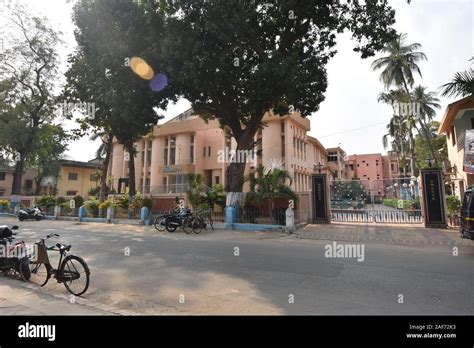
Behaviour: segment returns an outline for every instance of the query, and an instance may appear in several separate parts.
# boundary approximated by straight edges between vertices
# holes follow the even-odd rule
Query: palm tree
[[[256,170],[244,178],[244,180],[250,182],[250,191],[247,195],[247,199],[251,201],[255,201],[262,207],[267,200],[269,204],[268,208],[272,223],[274,222],[273,213],[275,211],[274,200],[278,197],[289,198],[297,201],[297,196],[291,188],[292,178],[289,172],[280,167],[266,167],[259,165]]]
[[[406,34],[401,33],[393,40],[386,45],[381,51],[388,55],[377,59],[372,64],[373,71],[383,69],[379,78],[383,83],[386,89],[394,86],[399,89],[403,89],[408,97],[408,102],[411,101],[410,87],[414,85],[414,72],[422,76],[418,63],[419,62],[427,59],[425,53],[418,51],[421,47],[420,43],[405,44]],[[408,125],[407,129],[409,142],[410,158],[410,168],[413,176],[415,171],[414,142],[414,138],[412,129],[416,125],[412,117],[408,121]]]
[[[443,88],[442,95],[445,97],[459,97],[474,96],[474,69],[470,68],[468,70],[461,72],[456,73],[451,81],[441,86]],[[474,63],[474,56],[469,60]]]
[[[433,149],[432,142],[433,137],[428,125],[432,120],[436,113],[435,109],[440,109],[439,99],[438,99],[435,92],[427,92],[425,87],[419,85],[415,87],[415,88],[412,94],[412,98],[413,102],[419,105],[420,112],[417,118],[422,132],[418,129],[418,133],[425,138],[435,163],[438,163],[438,157],[435,150]]]

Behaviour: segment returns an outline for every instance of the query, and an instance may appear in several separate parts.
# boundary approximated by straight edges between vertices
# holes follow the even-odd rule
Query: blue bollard
[[[141,209],[141,213],[140,218],[142,222],[142,224],[147,224],[147,223],[149,219],[149,211],[147,207],[142,207]]]
[[[78,211],[78,215],[79,221],[82,221],[83,218],[87,216],[87,211],[85,207],[83,206],[81,206]]]
[[[226,228],[230,228],[232,229],[234,228],[233,224],[234,225],[236,218],[236,210],[235,206],[227,206],[225,210],[226,222]]]

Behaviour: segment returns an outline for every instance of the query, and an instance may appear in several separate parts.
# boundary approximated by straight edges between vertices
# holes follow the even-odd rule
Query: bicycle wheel
[[[185,219],[182,224],[182,228],[186,234],[191,234],[193,231],[193,223],[194,217],[190,216]]]
[[[30,263],[30,270],[31,274],[30,281],[33,283],[38,285],[42,287],[43,286],[47,283],[50,277],[50,274],[48,268],[45,263]]]
[[[73,255],[68,255],[64,260],[61,265],[58,275],[58,280],[61,280],[64,284],[67,290],[72,294],[76,296],[80,296],[86,292],[89,286],[89,282],[90,272],[88,267],[84,260],[80,257]]]
[[[201,231],[205,228],[206,224],[203,219],[202,217],[197,217],[193,219],[192,228],[194,233],[197,234],[201,233]]]
[[[180,224],[175,221],[172,221],[172,219],[166,219],[165,223],[165,227],[167,231],[171,233],[175,232],[179,225]]]
[[[166,227],[166,216],[159,216],[155,218],[154,225],[155,229],[161,232],[165,231]]]
[[[27,281],[30,279],[31,275],[30,269],[29,266],[29,260],[28,258],[24,258],[19,261],[19,273],[23,281]]]

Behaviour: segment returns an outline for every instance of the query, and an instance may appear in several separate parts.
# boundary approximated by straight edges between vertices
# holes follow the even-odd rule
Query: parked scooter
[[[29,281],[31,274],[29,266],[29,259],[26,245],[24,241],[14,242],[14,237],[12,236],[17,234],[12,231],[18,229],[18,226],[14,226],[10,229],[7,225],[2,225],[0,228],[0,271],[7,275],[11,269],[19,273],[21,277],[24,281]]]
[[[38,221],[42,220],[44,218],[44,214],[42,213],[41,209],[36,206],[35,205],[32,209],[28,209],[28,208],[19,210],[18,215],[19,221],[23,221],[27,219],[34,219]]]

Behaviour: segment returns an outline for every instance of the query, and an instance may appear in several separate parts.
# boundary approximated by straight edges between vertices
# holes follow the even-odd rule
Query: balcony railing
[[[185,184],[173,184],[157,186],[145,186],[145,188],[144,192],[149,193],[152,195],[159,194],[169,194],[182,193],[186,193],[188,189],[189,185],[187,183]]]

